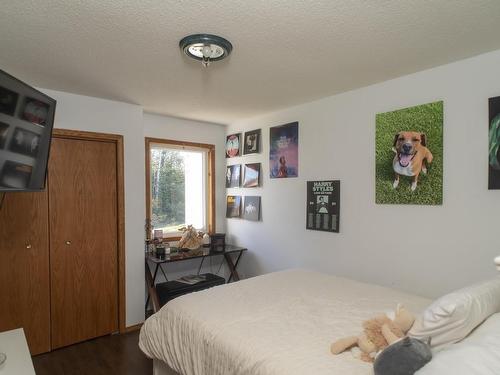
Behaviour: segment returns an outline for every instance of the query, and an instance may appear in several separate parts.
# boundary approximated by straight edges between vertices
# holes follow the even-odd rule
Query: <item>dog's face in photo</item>
[[[413,157],[421,146],[426,146],[426,138],[425,134],[411,131],[403,131],[396,134],[394,138],[394,142],[393,146],[398,156],[401,166],[406,167],[411,161]]]

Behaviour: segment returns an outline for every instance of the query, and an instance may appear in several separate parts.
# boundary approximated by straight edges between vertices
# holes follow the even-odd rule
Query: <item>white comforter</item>
[[[329,352],[330,344],[338,338],[360,333],[362,321],[380,313],[393,310],[398,302],[415,312],[419,312],[429,304],[429,300],[394,290],[304,270],[290,270],[261,276],[183,296],[170,302],[145,322],[140,335],[140,347],[148,357],[166,362],[172,369],[183,375],[292,375],[296,374],[333,375],[367,375],[373,373],[371,365],[356,359],[348,352],[335,357]]]

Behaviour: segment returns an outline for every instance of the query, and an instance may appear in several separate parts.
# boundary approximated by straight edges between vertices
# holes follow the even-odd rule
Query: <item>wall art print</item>
[[[500,97],[489,98],[489,147],[488,154],[489,164],[488,187],[491,190],[500,189]]]
[[[270,128],[270,178],[283,178],[298,177],[298,150],[299,126],[298,122],[295,122]]]
[[[376,114],[376,204],[385,204],[441,205],[443,200],[443,101],[431,103],[380,114]]]
[[[339,232],[340,196],[340,180],[329,180],[327,181],[307,181],[307,189],[306,228],[312,230],[335,232]]]
[[[245,196],[244,198],[243,211],[243,219],[253,221],[259,221],[260,219],[261,196]]]
[[[226,216],[228,218],[239,218],[241,214],[241,207],[242,197],[240,196],[234,196],[230,195],[229,197],[228,195],[226,201],[227,199]]]
[[[243,152],[245,155],[248,154],[259,153],[260,151],[260,147],[261,129],[245,132],[244,139]]]
[[[237,164],[238,165],[231,165],[226,167],[226,188],[236,188],[240,187],[241,177],[241,165]]]
[[[241,154],[241,135],[242,134],[238,133],[237,134],[233,134],[226,136],[226,141],[225,148],[226,158],[230,158],[240,156]]]
[[[259,187],[260,175],[261,163],[251,163],[249,164],[245,164],[244,166],[244,170],[243,187],[246,188]]]

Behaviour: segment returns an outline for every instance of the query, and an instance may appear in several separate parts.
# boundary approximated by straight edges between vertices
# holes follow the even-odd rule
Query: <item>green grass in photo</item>
[[[376,204],[404,204],[427,205],[441,205],[443,198],[443,101],[431,103],[376,115]],[[392,149],[395,135],[401,131],[414,131],[427,134],[427,147],[433,155],[434,159],[426,175],[420,174],[417,188],[413,193],[410,189],[411,177],[401,176],[398,188],[394,189],[393,184],[395,175],[392,164],[395,154]]]

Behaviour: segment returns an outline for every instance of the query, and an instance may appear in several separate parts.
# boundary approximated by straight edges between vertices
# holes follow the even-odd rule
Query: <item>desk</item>
[[[242,247],[225,244],[225,252],[214,252],[210,251],[210,248],[201,248],[197,250],[184,252],[184,251],[172,254],[167,254],[162,260],[151,254],[146,254],[145,263],[145,270],[146,280],[148,287],[148,297],[146,303],[146,310],[151,298],[153,305],[153,310],[156,312],[159,308],[160,304],[155,290],[156,280],[159,271],[161,271],[167,282],[168,278],[166,272],[162,266],[165,264],[193,259],[200,259],[201,261],[198,268],[198,275],[200,272],[205,258],[216,256],[223,256],[226,263],[229,269],[230,273],[227,283],[231,282],[232,280],[239,281],[240,279],[237,269],[238,264],[244,251],[248,250]],[[154,271],[152,272],[149,266],[149,262],[154,264]],[[236,255],[236,261],[233,261],[232,253]]]
[[[35,375],[35,372],[26,340],[23,329],[19,327],[19,329],[12,330],[0,333],[0,352],[5,353],[7,358],[4,364],[0,366],[0,375]]]

